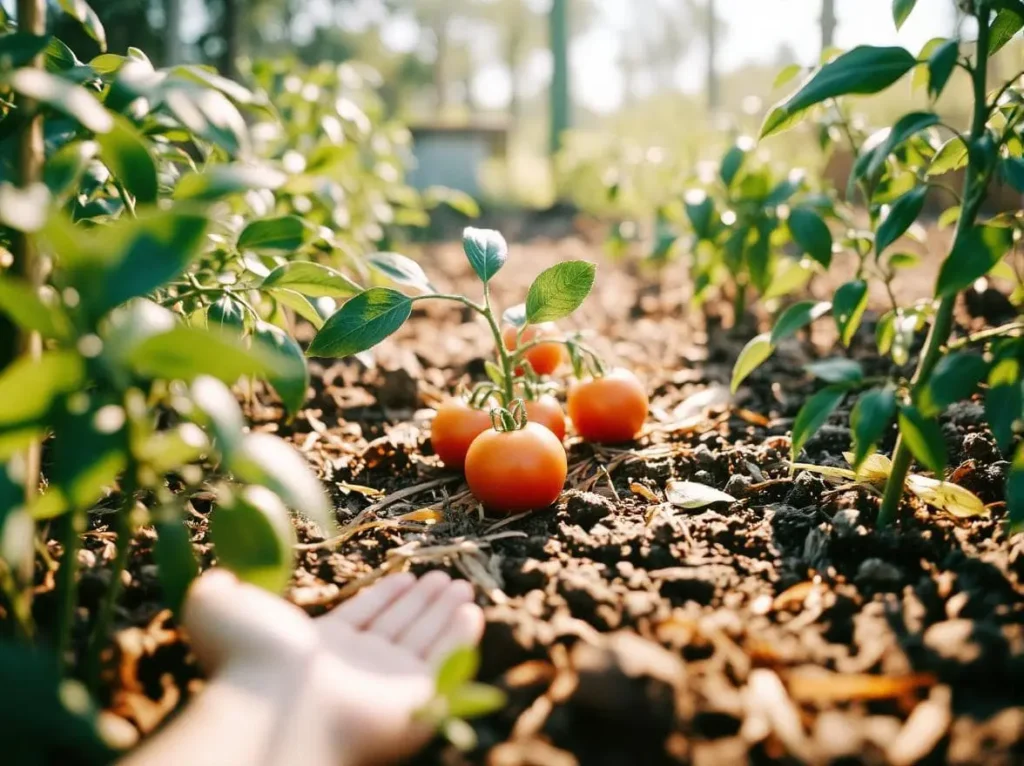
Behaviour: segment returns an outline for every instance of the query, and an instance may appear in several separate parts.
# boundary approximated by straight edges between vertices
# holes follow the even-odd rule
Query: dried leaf
[[[774,611],[781,611],[790,609],[801,608],[807,599],[814,593],[820,589],[821,585],[820,581],[806,581],[795,584],[778,595],[771,604]]]
[[[666,487],[666,496],[669,502],[678,507],[686,509],[695,509],[702,508],[715,503],[734,503],[736,499],[723,491],[695,482],[670,480]]]
[[[366,486],[347,483],[348,482],[338,482],[337,487],[346,493],[353,492],[371,498],[382,497],[385,493],[381,490]]]
[[[426,508],[410,512],[396,517],[396,521],[410,521],[433,522],[440,522],[443,517],[442,511],[430,508]]]
[[[800,703],[831,704],[841,702],[895,699],[933,685],[937,682],[932,674],[922,673],[899,676],[883,676],[857,673],[847,674],[816,670],[812,671],[794,671],[787,679],[787,685],[791,696]]]
[[[770,425],[770,419],[759,413],[746,409],[741,408],[734,411],[736,415],[746,422],[756,426],[767,427]]]
[[[655,493],[651,489],[644,485],[637,482],[632,482],[630,485],[630,489],[633,493],[642,497],[651,503],[660,503],[661,501]]]
[[[977,516],[989,517],[990,511],[978,497],[968,490],[956,484],[918,475],[913,474],[907,477],[907,488],[926,504],[948,513],[958,518],[967,518]]]

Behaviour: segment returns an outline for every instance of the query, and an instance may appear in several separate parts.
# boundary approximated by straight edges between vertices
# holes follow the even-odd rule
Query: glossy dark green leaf
[[[289,416],[294,417],[304,403],[310,382],[310,375],[305,357],[299,344],[283,330],[266,322],[258,322],[253,335],[255,342],[263,344],[276,353],[283,361],[267,378],[279,396]]]
[[[1021,531],[1024,527],[1024,442],[1018,446],[1013,459],[1007,483],[1006,496],[1008,515],[1008,523],[1011,533]]]
[[[999,10],[990,27],[989,42],[988,46],[990,55],[994,54],[1008,43],[1024,26],[1024,10],[1006,7]]]
[[[115,177],[136,199],[137,204],[152,204],[156,202],[158,191],[158,184],[156,166],[147,142],[131,123],[121,117],[117,117],[110,132],[96,136],[100,149],[100,158],[108,166]]]
[[[26,330],[39,332],[43,337],[62,339],[67,337],[71,331],[71,325],[62,305],[58,301],[44,302],[39,291],[33,288],[29,283],[14,277],[0,277],[0,314],[5,314],[17,325]]]
[[[854,360],[841,357],[834,357],[806,365],[805,369],[817,378],[829,383],[842,384],[840,383],[854,384],[859,382],[865,377],[861,364]]]
[[[243,482],[269,488],[291,509],[319,525],[322,531],[329,534],[336,524],[323,487],[304,456],[292,446],[279,438],[267,433],[253,432],[244,435],[237,447],[227,459],[227,466],[237,479]]]
[[[1010,156],[1001,159],[999,167],[1003,177],[1016,191],[1024,193],[1024,159]]]
[[[730,387],[732,393],[736,393],[740,384],[758,367],[769,358],[774,350],[770,333],[762,333],[749,341],[741,351],[733,368]]]
[[[954,295],[969,286],[977,279],[988,273],[1002,258],[1012,245],[1013,230],[1009,227],[989,226],[982,225],[974,227],[964,234],[954,245],[952,250],[940,269],[936,290],[936,297],[945,297]]]
[[[770,334],[770,341],[772,345],[777,345],[782,341],[794,335],[800,330],[827,313],[832,307],[831,302],[801,301],[790,306],[779,315]]]
[[[788,224],[792,237],[799,247],[812,258],[827,269],[831,263],[833,239],[828,226],[818,213],[807,207],[797,207],[790,212]]]
[[[917,0],[892,0],[892,15],[897,30],[900,29],[912,12],[916,4]]]
[[[235,496],[224,498],[212,512],[209,524],[215,554],[219,564],[232,572],[241,580],[276,594],[283,593],[289,582],[294,564],[295,533],[287,509],[274,493],[264,487],[252,486],[244,489]]]
[[[49,473],[51,491],[58,490],[71,509],[86,509],[102,496],[105,490],[111,487],[127,464],[129,451],[125,411],[120,405],[112,401],[95,398],[84,411],[62,411],[56,416],[53,428],[54,438],[51,452],[52,466]]]
[[[54,196],[59,197],[74,191],[86,170],[98,153],[99,147],[95,141],[73,141],[63,146],[47,158],[43,171],[43,178],[44,182]]]
[[[562,319],[572,314],[583,302],[589,294],[593,286],[597,267],[592,263],[584,261],[564,261],[544,270],[534,281],[529,289],[526,300],[526,318],[528,323],[535,324]]]
[[[236,300],[228,294],[223,294],[207,308],[207,326],[221,331],[242,333],[245,327],[246,309]]]
[[[797,415],[793,427],[791,449],[791,458],[795,461],[807,442],[827,421],[829,417],[842,401],[847,391],[844,387],[828,387],[808,399]]]
[[[953,403],[969,398],[977,389],[979,382],[984,378],[989,366],[981,355],[962,352],[945,355],[936,365],[929,379],[927,387],[921,393],[918,408],[926,415],[938,414]]]
[[[261,289],[272,288],[287,288],[310,297],[348,297],[358,294],[362,288],[346,276],[334,269],[317,263],[306,261],[291,261],[275,268],[265,277],[261,285]]]
[[[463,231],[463,247],[469,262],[480,279],[486,284],[504,265],[508,256],[508,246],[503,236],[498,231],[468,227]]]
[[[28,64],[46,48],[50,38],[46,36],[39,36],[24,32],[14,32],[0,36],[0,61],[5,61],[10,69],[17,68]]]
[[[902,47],[891,47],[858,46],[827,63],[811,76],[796,92],[770,110],[761,129],[762,138],[792,126],[805,110],[828,99],[849,94],[871,94],[879,92],[894,84],[917,63],[915,57]]]
[[[897,406],[894,389],[888,386],[869,390],[860,395],[851,413],[850,425],[853,436],[853,469],[858,471],[866,458],[874,451],[876,446],[885,434],[896,413]]]
[[[23,68],[17,70],[7,78],[7,83],[15,92],[35,100],[78,121],[85,128],[97,134],[102,134],[114,129],[114,119],[91,92],[80,86],[71,83],[46,71],[29,68]]]
[[[993,434],[1000,449],[1006,452],[1012,443],[1014,431],[1014,423],[1021,419],[1024,402],[1022,398],[1022,372],[1020,359],[1012,355],[1005,355],[996,359],[989,373],[988,380],[988,389],[985,400],[986,416]]]
[[[725,154],[722,159],[719,169],[719,176],[726,187],[730,187],[738,174],[744,163],[748,154],[747,150],[738,145],[733,145]]]
[[[933,112],[912,112],[900,118],[892,127],[882,142],[872,151],[870,160],[863,170],[863,175],[870,178],[880,170],[889,155],[898,147],[920,132],[939,123],[939,117]]]
[[[933,100],[938,98],[943,91],[955,67],[959,54],[959,40],[951,39],[939,46],[930,56],[927,63],[928,81],[928,93]]]
[[[189,533],[181,519],[166,520],[155,523],[156,538],[154,545],[154,555],[164,603],[179,617],[189,588],[199,573],[198,567]]]
[[[921,185],[915,187],[895,200],[890,207],[888,214],[879,226],[876,235],[876,255],[881,255],[887,248],[901,237],[917,219],[923,209],[929,187]]]
[[[341,358],[371,348],[399,329],[408,318],[412,308],[412,299],[397,291],[385,288],[372,288],[348,300],[339,310],[326,321],[311,343],[307,353],[311,356]]]
[[[127,362],[138,375],[155,379],[191,381],[201,376],[208,375],[230,384],[245,376],[267,377],[279,365],[283,363],[279,356],[262,347],[245,348],[240,338],[234,335],[180,325],[170,330],[150,337],[137,344],[128,355]]]
[[[844,346],[849,346],[860,324],[867,306],[868,294],[868,284],[862,280],[853,280],[841,286],[835,293],[833,304],[833,315],[835,319],[841,340]]]
[[[70,48],[58,38],[52,36],[44,49],[44,69],[51,74],[67,74],[79,67],[81,63]]]
[[[309,239],[310,233],[299,217],[291,215],[252,221],[240,233],[237,244],[239,250],[253,250],[265,252],[290,252],[298,249]]]
[[[369,259],[370,266],[384,275],[396,284],[413,287],[424,293],[435,292],[435,289],[421,266],[409,257],[397,253],[387,252],[373,254]]]
[[[936,419],[926,417],[914,406],[905,406],[900,408],[899,417],[899,429],[905,443],[917,460],[941,479],[946,465],[947,449],[941,427]]]
[[[711,235],[715,217],[715,208],[714,201],[703,192],[697,190],[686,195],[684,206],[686,213],[694,232],[698,239],[708,239]]]

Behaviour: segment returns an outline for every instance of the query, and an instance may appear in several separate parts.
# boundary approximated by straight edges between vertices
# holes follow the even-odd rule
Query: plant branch
[[[952,342],[947,345],[947,350],[951,351],[959,349],[994,338],[1000,337],[1015,332],[1024,330],[1024,322],[1016,321],[993,328],[989,328]]]

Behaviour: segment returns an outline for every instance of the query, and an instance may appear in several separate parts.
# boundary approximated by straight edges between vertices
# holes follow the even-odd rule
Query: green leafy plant
[[[927,339],[913,374],[869,379],[853,360],[830,360],[812,366],[811,372],[829,385],[805,404],[794,425],[793,457],[847,395],[858,395],[851,423],[854,437],[853,472],[859,472],[895,419],[899,433],[885,485],[879,524],[895,522],[904,491],[928,483],[907,474],[914,459],[941,479],[945,466],[946,446],[937,419],[945,407],[984,389],[988,422],[1001,450],[1013,450],[1015,429],[1022,416],[1020,367],[1024,350],[1019,321],[951,341],[956,296],[979,279],[1007,266],[1003,260],[1020,236],[1020,214],[983,219],[981,213],[990,182],[998,176],[1024,191],[1020,174],[1024,110],[1019,73],[993,91],[988,90],[989,59],[1024,25],[1024,2],[977,0],[964,5],[979,25],[973,56],[962,56],[963,40],[936,39],[917,57],[902,48],[862,46],[828,60],[767,114],[761,133],[763,139],[790,127],[817,110],[828,110],[844,132],[856,156],[850,181],[868,207],[871,229],[852,238],[859,263],[855,278],[838,288],[831,302],[794,304],[777,318],[773,331],[753,339],[742,352],[733,371],[733,390],[787,337],[827,313],[832,313],[842,344],[849,345],[864,315],[869,281],[880,281],[888,290],[897,271],[916,265],[916,259],[892,248],[913,226],[929,196],[936,195],[955,203],[940,218],[940,224],[956,223],[952,245],[940,269],[932,299],[905,306],[896,305],[878,321],[877,336],[878,353],[889,356],[898,368],[907,364],[914,334],[928,327]],[[932,111],[909,113],[889,128],[861,141],[849,127],[842,100],[846,95],[879,93],[913,72],[915,81],[926,86],[932,101],[940,96],[958,67],[970,77],[973,113],[966,133],[946,124]],[[1007,494],[1011,525],[1024,523],[1024,506],[1015,488],[1020,482],[1020,449],[1017,445]],[[943,173],[964,167],[964,186],[959,193],[942,183]],[[892,11],[898,26],[912,13],[915,3],[895,0]]]
[[[477,739],[474,729],[467,723],[467,719],[482,717],[502,709],[506,703],[506,696],[500,689],[473,681],[479,668],[479,653],[475,648],[465,647],[453,651],[439,666],[435,681],[435,697],[418,712],[418,717],[441,732],[450,742],[462,751],[469,751],[476,747]]]

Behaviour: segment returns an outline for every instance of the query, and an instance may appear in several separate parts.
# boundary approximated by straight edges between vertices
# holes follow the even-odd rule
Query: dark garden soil
[[[599,285],[576,319],[603,352],[646,378],[653,398],[649,428],[635,444],[611,450],[571,440],[568,488],[555,508],[512,519],[482,517],[458,477],[439,468],[429,445],[430,408],[461,381],[481,379],[491,341],[486,329],[447,304],[422,306],[403,330],[379,349],[376,370],[352,361],[314,364],[314,394],[294,423],[285,424],[278,406],[260,396],[250,410],[256,427],[285,435],[308,455],[333,495],[346,538],[329,545],[302,526],[300,536],[306,544],[289,597],[318,614],[388,569],[441,567],[474,583],[488,619],[480,679],[506,689],[510,705],[499,714],[474,722],[480,749],[464,756],[439,742],[418,761],[425,764],[487,763],[495,766],[584,764],[887,763],[1024,764],[1024,535],[1006,536],[1002,500],[1008,464],[991,441],[979,403],[957,405],[944,419],[953,478],[992,504],[992,518],[958,521],[907,500],[899,529],[873,532],[879,497],[868,488],[837,485],[804,471],[790,477],[788,436],[794,416],[814,386],[801,366],[817,356],[839,353],[830,327],[790,341],[730,399],[726,388],[732,363],[750,332],[730,332],[731,319],[692,306],[683,271],[675,266],[660,276],[624,264],[606,265],[598,247],[571,237],[514,246],[495,287],[504,306],[521,300],[534,274],[557,259],[599,259]],[[202,683],[160,599],[149,532],[141,531],[134,550],[105,706],[127,737],[153,730]],[[427,248],[421,261],[442,290],[478,291],[457,244]],[[807,444],[804,461],[842,467],[850,441],[848,404]],[[89,538],[83,597],[91,610],[105,588],[110,541],[101,520]],[[664,502],[669,479],[696,481],[730,493],[738,500],[692,511]],[[196,498],[190,526],[204,565],[214,560],[205,538],[208,499]],[[874,349],[871,314],[848,353],[869,359]],[[920,275],[902,288],[911,296],[931,287]]]

